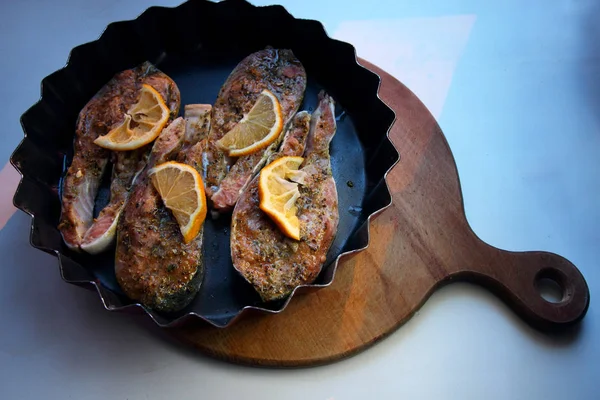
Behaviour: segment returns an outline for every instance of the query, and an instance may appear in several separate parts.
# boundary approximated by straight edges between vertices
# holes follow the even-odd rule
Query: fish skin
[[[296,241],[285,236],[264,212],[259,207],[260,202],[258,184],[259,176],[256,176],[242,193],[233,211],[231,233],[231,255],[235,269],[251,284],[265,302],[281,299],[289,295],[297,286],[312,283],[318,275],[326,259],[326,254],[334,239],[339,219],[338,209],[337,192],[331,172],[329,153],[329,144],[335,132],[336,127],[331,98],[321,93],[319,106],[312,116],[305,112],[298,113],[287,131],[279,152],[270,157],[269,163],[283,156],[304,156],[305,160],[300,168],[307,174],[299,188],[301,195],[297,202],[300,224],[301,240]]]
[[[123,122],[125,112],[136,102],[139,89],[145,83],[151,85],[162,95],[171,111],[171,118],[179,112],[180,102],[180,94],[176,85],[170,78],[147,61],[135,67],[118,73],[94,95],[81,111],[78,117],[74,145],[74,156],[63,181],[61,205],[61,218],[58,226],[66,246],[77,251],[82,248],[94,253],[101,251],[113,242],[115,221],[119,216],[128,190],[142,167],[150,146],[132,152],[120,153],[112,152],[93,143],[96,138],[109,132],[111,128]],[[114,162],[110,201],[95,221],[93,217],[94,204],[102,177],[111,158]],[[97,239],[104,235],[106,240],[98,247]]]
[[[210,124],[210,106],[196,107],[187,106],[185,110],[186,119],[178,118],[162,132],[153,148],[147,167],[136,182],[123,211],[118,227],[115,261],[115,271],[118,283],[129,298],[142,303],[146,307],[162,312],[171,312],[180,310],[190,303],[199,291],[204,273],[204,265],[202,257],[203,233],[202,227],[196,238],[189,243],[185,244],[178,224],[170,211],[165,207],[148,174],[150,168],[168,161],[175,160],[186,163],[197,169],[201,168],[202,146],[205,142]]]
[[[286,127],[301,105],[306,87],[307,76],[304,67],[290,49],[269,49],[268,48],[251,54],[239,63],[229,76],[220,91],[214,106],[211,118],[211,128],[204,158],[207,165],[205,180],[207,196],[212,202],[213,208],[221,213],[231,211],[241,192],[263,165],[268,157],[277,150]],[[264,89],[270,90],[278,99],[281,105],[284,127],[280,136],[273,144],[252,154],[235,159],[231,159],[215,144],[248,113]]]

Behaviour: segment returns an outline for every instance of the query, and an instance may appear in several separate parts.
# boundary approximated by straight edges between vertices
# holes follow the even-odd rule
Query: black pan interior
[[[126,308],[132,304],[121,292],[115,280],[113,269],[113,250],[93,257],[72,252],[64,244],[57,227],[60,215],[60,181],[72,157],[72,146],[77,115],[88,100],[116,73],[148,60],[173,78],[181,91],[182,104],[213,103],[221,86],[235,65],[246,56],[267,46],[291,49],[304,65],[308,76],[308,86],[302,108],[312,112],[316,105],[318,91],[323,88],[335,99],[338,128],[331,145],[332,167],[338,190],[340,221],[337,235],[317,284],[329,284],[333,278],[335,259],[340,253],[364,248],[368,242],[368,217],[389,204],[391,199],[383,179],[385,174],[398,159],[398,155],[386,136],[395,116],[377,97],[379,80],[377,76],[358,65],[351,45],[328,38],[321,24],[315,21],[295,19],[280,6],[255,7],[242,0],[229,0],[219,3],[198,0],[186,2],[175,8],[152,7],[135,20],[110,24],[98,40],[79,46],[72,50],[66,67],[46,77],[42,83],[42,99],[22,115],[21,121],[26,137],[13,154],[11,161],[24,177],[14,197],[15,205],[33,216],[31,238],[32,246],[59,256],[62,277],[69,282],[86,286],[95,283],[106,307],[114,310]],[[192,312],[218,326],[225,326],[246,306],[257,306],[275,311],[281,310],[285,302],[262,304],[254,291],[233,269],[229,253],[229,215],[213,220],[207,219],[204,232],[206,272],[201,292],[188,308],[178,313],[166,315],[147,310],[159,325],[171,325]],[[107,185],[103,186],[96,209],[100,209],[107,199]]]

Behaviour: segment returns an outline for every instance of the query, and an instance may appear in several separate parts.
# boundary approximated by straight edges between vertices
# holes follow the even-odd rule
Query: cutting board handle
[[[556,330],[573,324],[581,320],[586,313],[590,299],[589,290],[584,278],[578,269],[568,260],[556,254],[547,252],[512,252],[501,250],[481,242],[486,250],[480,254],[479,260],[472,260],[470,267],[462,270],[458,275],[465,280],[480,284],[492,290],[527,321],[535,327],[546,330]],[[555,303],[542,298],[539,288],[544,279],[552,280],[559,286],[562,292],[562,297]]]

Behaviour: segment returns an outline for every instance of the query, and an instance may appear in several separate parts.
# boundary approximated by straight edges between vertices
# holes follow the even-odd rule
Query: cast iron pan
[[[11,157],[11,161],[23,177],[13,200],[17,207],[32,216],[31,245],[58,257],[62,278],[69,283],[96,288],[107,310],[145,310],[159,326],[180,325],[192,319],[202,319],[218,327],[225,327],[248,309],[274,313],[282,311],[290,299],[263,304],[253,289],[233,268],[229,250],[230,215],[206,222],[204,255],[206,271],[200,292],[192,303],[181,312],[166,314],[157,313],[131,301],[120,290],[114,275],[114,249],[94,257],[73,252],[64,245],[57,227],[60,214],[60,181],[72,157],[72,145],[78,113],[87,102],[116,72],[133,67],[147,59],[175,80],[180,90],[182,104],[213,103],[221,86],[236,64],[247,55],[268,46],[291,49],[304,65],[308,76],[308,86],[301,109],[312,111],[316,106],[318,90],[324,89],[336,99],[337,132],[331,145],[332,167],[339,195],[340,222],[338,232],[322,271],[314,284],[298,288],[295,293],[314,290],[331,284],[340,256],[364,249],[369,243],[369,218],[391,204],[391,198],[384,177],[399,157],[387,135],[395,115],[378,97],[379,77],[358,64],[352,45],[329,38],[319,22],[295,19],[281,6],[255,7],[242,0],[230,0],[217,4],[201,0],[191,0],[175,8],[151,7],[135,20],[111,23],[98,40],[73,48],[66,66],[42,80],[42,98],[21,117],[25,137]],[[97,212],[106,203],[106,185],[97,198]]]

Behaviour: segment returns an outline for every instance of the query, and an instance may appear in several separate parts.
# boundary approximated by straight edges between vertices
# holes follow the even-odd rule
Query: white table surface
[[[281,1],[294,16],[321,20],[331,36],[355,43],[358,53],[401,79],[420,97],[438,119],[455,156],[464,195],[467,218],[476,233],[487,243],[509,250],[548,250],[562,255],[577,265],[587,279],[592,300],[587,316],[577,332],[554,337],[532,330],[490,293],[468,284],[452,284],[433,295],[415,317],[384,341],[354,357],[328,366],[295,370],[278,370],[243,367],[209,359],[186,348],[174,345],[130,316],[104,311],[95,293],[62,282],[55,258],[29,247],[30,219],[20,211],[14,214],[0,233],[0,398],[5,399],[336,399],[592,399],[600,397],[600,315],[596,302],[600,279],[600,1],[588,0],[471,1],[461,0],[347,1]],[[72,47],[97,38],[108,22],[134,18],[150,5],[177,5],[180,1],[58,1],[0,1],[0,55],[2,140],[0,146],[1,166],[22,138],[19,116],[39,98],[40,79],[63,66]],[[13,196],[5,186],[1,198]]]

